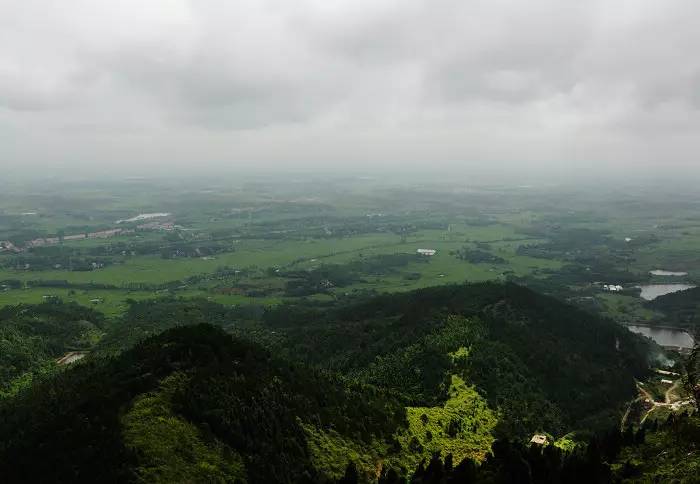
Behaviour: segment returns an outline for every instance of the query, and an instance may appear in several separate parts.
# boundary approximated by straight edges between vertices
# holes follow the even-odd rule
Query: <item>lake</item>
[[[691,335],[685,331],[665,328],[657,328],[646,326],[630,325],[626,327],[631,331],[645,336],[650,338],[661,346],[668,347],[692,348],[694,344],[694,341]]]
[[[679,277],[686,276],[689,274],[686,272],[678,272],[663,270],[661,269],[658,269],[650,271],[650,274],[656,276],[668,276]]]
[[[697,286],[686,284],[649,284],[639,286],[641,290],[640,296],[644,299],[650,301],[660,296],[693,288]]]

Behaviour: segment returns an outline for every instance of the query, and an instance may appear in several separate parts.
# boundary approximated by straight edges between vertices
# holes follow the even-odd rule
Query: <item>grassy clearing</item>
[[[604,308],[604,313],[615,320],[622,321],[649,320],[663,316],[660,314],[643,306],[643,300],[637,297],[619,294],[604,293],[595,295],[595,298],[603,304]]]
[[[33,288],[0,292],[0,306],[22,304],[36,304],[46,301],[44,296],[57,297],[66,302],[75,302],[85,306],[93,307],[109,316],[121,315],[126,308],[125,300],[131,298],[136,300],[156,297],[157,293],[147,292],[130,293],[125,291],[97,290],[84,291],[61,288]],[[93,303],[96,298],[101,301]]]
[[[407,407],[408,429],[398,434],[397,439],[402,447],[401,456],[396,464],[414,470],[422,459],[429,460],[434,453],[439,452],[443,458],[451,453],[457,464],[467,457],[480,461],[484,459],[490,449],[494,439],[492,432],[498,421],[497,415],[488,406],[484,398],[479,395],[473,386],[469,386],[459,377],[453,374],[449,394],[449,398],[443,407]]]

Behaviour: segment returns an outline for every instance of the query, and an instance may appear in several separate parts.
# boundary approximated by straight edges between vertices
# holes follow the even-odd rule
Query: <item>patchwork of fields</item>
[[[173,214],[153,220],[167,222],[109,238],[64,241],[48,246],[0,252],[0,304],[34,303],[55,297],[97,307],[112,316],[125,311],[126,301],[168,296],[208,298],[222,303],[269,305],[300,297],[328,299],[370,291],[404,291],[441,284],[495,280],[514,280],[591,307],[617,319],[651,320],[660,316],[641,302],[633,286],[653,280],[648,271],[661,268],[689,273],[681,282],[692,283],[700,277],[700,224],[692,204],[678,200],[671,220],[666,209],[653,214],[637,205],[611,207],[604,199],[595,204],[591,199],[562,196],[544,206],[534,192],[510,189],[442,192],[436,189],[383,189],[357,191],[343,182],[280,187],[274,180],[255,183],[243,182],[236,186],[173,187],[164,182],[154,183],[148,195],[130,182],[97,188],[77,185],[69,197],[29,191],[8,193],[0,202],[0,240],[12,241],[19,248],[35,237],[52,237],[114,228],[117,220],[127,220],[143,213]],[[625,294],[603,293],[601,284],[624,284]],[[416,249],[435,249],[434,256],[416,256]]]

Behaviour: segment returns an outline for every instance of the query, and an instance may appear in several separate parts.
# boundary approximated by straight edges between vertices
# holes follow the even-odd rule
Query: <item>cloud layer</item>
[[[426,164],[447,169],[490,169],[547,171],[657,169],[683,171],[700,165],[700,57],[694,52],[700,43],[700,4],[689,0],[652,1],[466,0],[236,0],[228,2],[209,0],[94,1],[0,0],[0,163],[14,166],[67,168],[199,166],[211,170],[222,167],[393,168]]]

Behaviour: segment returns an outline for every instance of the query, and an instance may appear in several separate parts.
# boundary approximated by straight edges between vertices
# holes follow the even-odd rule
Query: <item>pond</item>
[[[676,329],[666,328],[658,328],[646,326],[634,325],[630,325],[626,327],[631,331],[649,337],[659,345],[664,347],[685,348],[692,348],[694,344],[694,341],[692,337],[688,332]]]
[[[641,290],[640,296],[647,301],[655,300],[657,297],[676,292],[694,288],[697,286],[686,284],[649,284],[639,286]]]
[[[681,277],[686,276],[689,274],[686,272],[679,272],[669,271],[660,269],[657,269],[650,271],[650,274],[656,276],[664,276]]]

